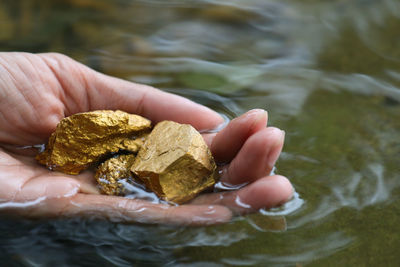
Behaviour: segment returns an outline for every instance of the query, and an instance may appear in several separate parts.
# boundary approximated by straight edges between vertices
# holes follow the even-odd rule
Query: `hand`
[[[121,197],[101,195],[96,187],[92,172],[86,171],[76,176],[49,171],[35,162],[33,149],[20,149],[24,146],[45,143],[61,119],[75,113],[103,109],[119,109],[127,112],[141,115],[155,122],[169,120],[191,124],[198,130],[211,129],[222,123],[222,118],[212,110],[181,97],[163,92],[148,86],[136,84],[101,74],[63,55],[53,54],[0,53],[0,212],[33,217],[82,216],[97,216],[116,221],[152,223],[198,225],[228,222],[234,214],[244,214],[279,205],[291,198],[293,191],[291,184],[286,178],[278,175],[268,176],[282,149],[285,134],[277,128],[266,127],[267,113],[262,110],[252,110],[233,120],[219,134],[207,134],[203,135],[218,163],[225,163],[221,170],[221,182],[233,185],[248,183],[240,190],[206,194],[202,194],[188,204],[177,206],[151,203],[143,200],[128,199]]]

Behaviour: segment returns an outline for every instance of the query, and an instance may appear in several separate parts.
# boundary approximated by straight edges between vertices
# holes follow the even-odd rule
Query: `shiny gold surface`
[[[140,150],[131,169],[136,176],[145,183],[147,187],[158,195],[162,199],[180,204],[193,198],[200,192],[213,185],[215,182],[213,174],[216,167],[214,160],[208,147],[205,143],[201,135],[190,125],[176,123],[171,121],[164,121],[157,124],[153,130],[147,138],[145,143]]]
[[[133,153],[137,153],[144,143],[146,138],[147,137],[149,133],[148,132],[144,132],[139,134],[138,135],[132,136],[128,139],[121,139],[121,141],[118,145],[119,148]]]
[[[130,154],[128,155],[118,155],[117,157],[113,158],[107,160],[99,166],[95,174],[95,178],[99,185],[101,192],[110,195],[125,195],[125,188],[121,180],[125,180],[125,182],[130,183],[133,179],[130,169],[135,159],[135,155]]]
[[[91,165],[92,163],[97,162],[108,154],[117,152],[121,149],[133,152],[137,152],[144,140],[145,135],[151,128],[151,122],[143,117],[120,111],[102,110],[75,114],[61,120],[57,126],[56,130],[51,136],[44,152],[40,153],[36,158],[41,164],[46,165],[49,169],[59,171],[70,174],[77,174]]]

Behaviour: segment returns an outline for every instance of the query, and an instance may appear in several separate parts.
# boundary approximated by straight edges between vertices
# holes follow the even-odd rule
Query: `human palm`
[[[233,120],[217,134],[202,134],[217,161],[221,166],[221,181],[226,184],[234,185],[247,184],[240,189],[216,193],[202,194],[188,204],[176,206],[148,202],[144,200],[102,195],[98,191],[91,171],[86,171],[76,176],[49,171],[35,162],[34,155],[38,152],[30,146],[44,143],[62,118],[80,112],[103,109],[119,109],[127,112],[141,115],[155,122],[169,120],[191,124],[198,130],[212,129],[222,123],[222,118],[211,110],[181,97],[163,92],[148,86],[132,83],[98,73],[60,54],[0,53],[0,211],[35,217],[68,216],[97,216],[116,221],[202,225],[229,221],[233,214],[242,214],[276,206],[288,200],[292,194],[292,187],[285,177],[269,174],[282,149],[284,136],[283,132],[276,128],[266,127],[267,115],[264,110],[252,110]]]

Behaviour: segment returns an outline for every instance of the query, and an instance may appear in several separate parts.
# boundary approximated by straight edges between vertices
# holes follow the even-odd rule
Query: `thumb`
[[[45,54],[40,54],[59,81],[66,96],[74,101],[65,101],[69,115],[75,113],[93,110],[108,109],[114,110],[118,109],[131,113],[143,116],[155,122],[166,120],[171,120],[192,125],[199,130],[213,129],[223,121],[222,117],[210,109],[180,96],[164,92],[152,87],[127,81],[97,72],[82,64],[77,62],[66,56],[55,53],[49,53]]]

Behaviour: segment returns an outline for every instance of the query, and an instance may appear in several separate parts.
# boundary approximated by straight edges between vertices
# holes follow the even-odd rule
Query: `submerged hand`
[[[221,170],[221,181],[230,185],[247,184],[239,190],[200,195],[189,204],[178,206],[151,203],[143,200],[135,200],[112,196],[100,195],[91,172],[87,171],[75,176],[50,171],[37,164],[31,151],[17,147],[44,143],[62,118],[80,112],[103,109],[117,109],[144,116],[155,122],[169,120],[191,124],[198,130],[211,129],[222,123],[222,119],[216,112],[178,96],[166,93],[150,87],[125,81],[98,73],[62,55],[54,54],[0,53],[0,211],[34,217],[53,216],[68,216],[83,215],[105,217],[117,221],[153,223],[191,224],[197,225],[219,223],[229,221],[233,214],[242,214],[276,206],[288,200],[292,195],[292,186],[286,178],[276,175],[268,176],[282,149],[284,136],[283,132],[275,128],[266,127],[267,115],[265,111],[253,110],[231,121],[226,128],[217,134],[203,134],[217,162],[226,164]]]

